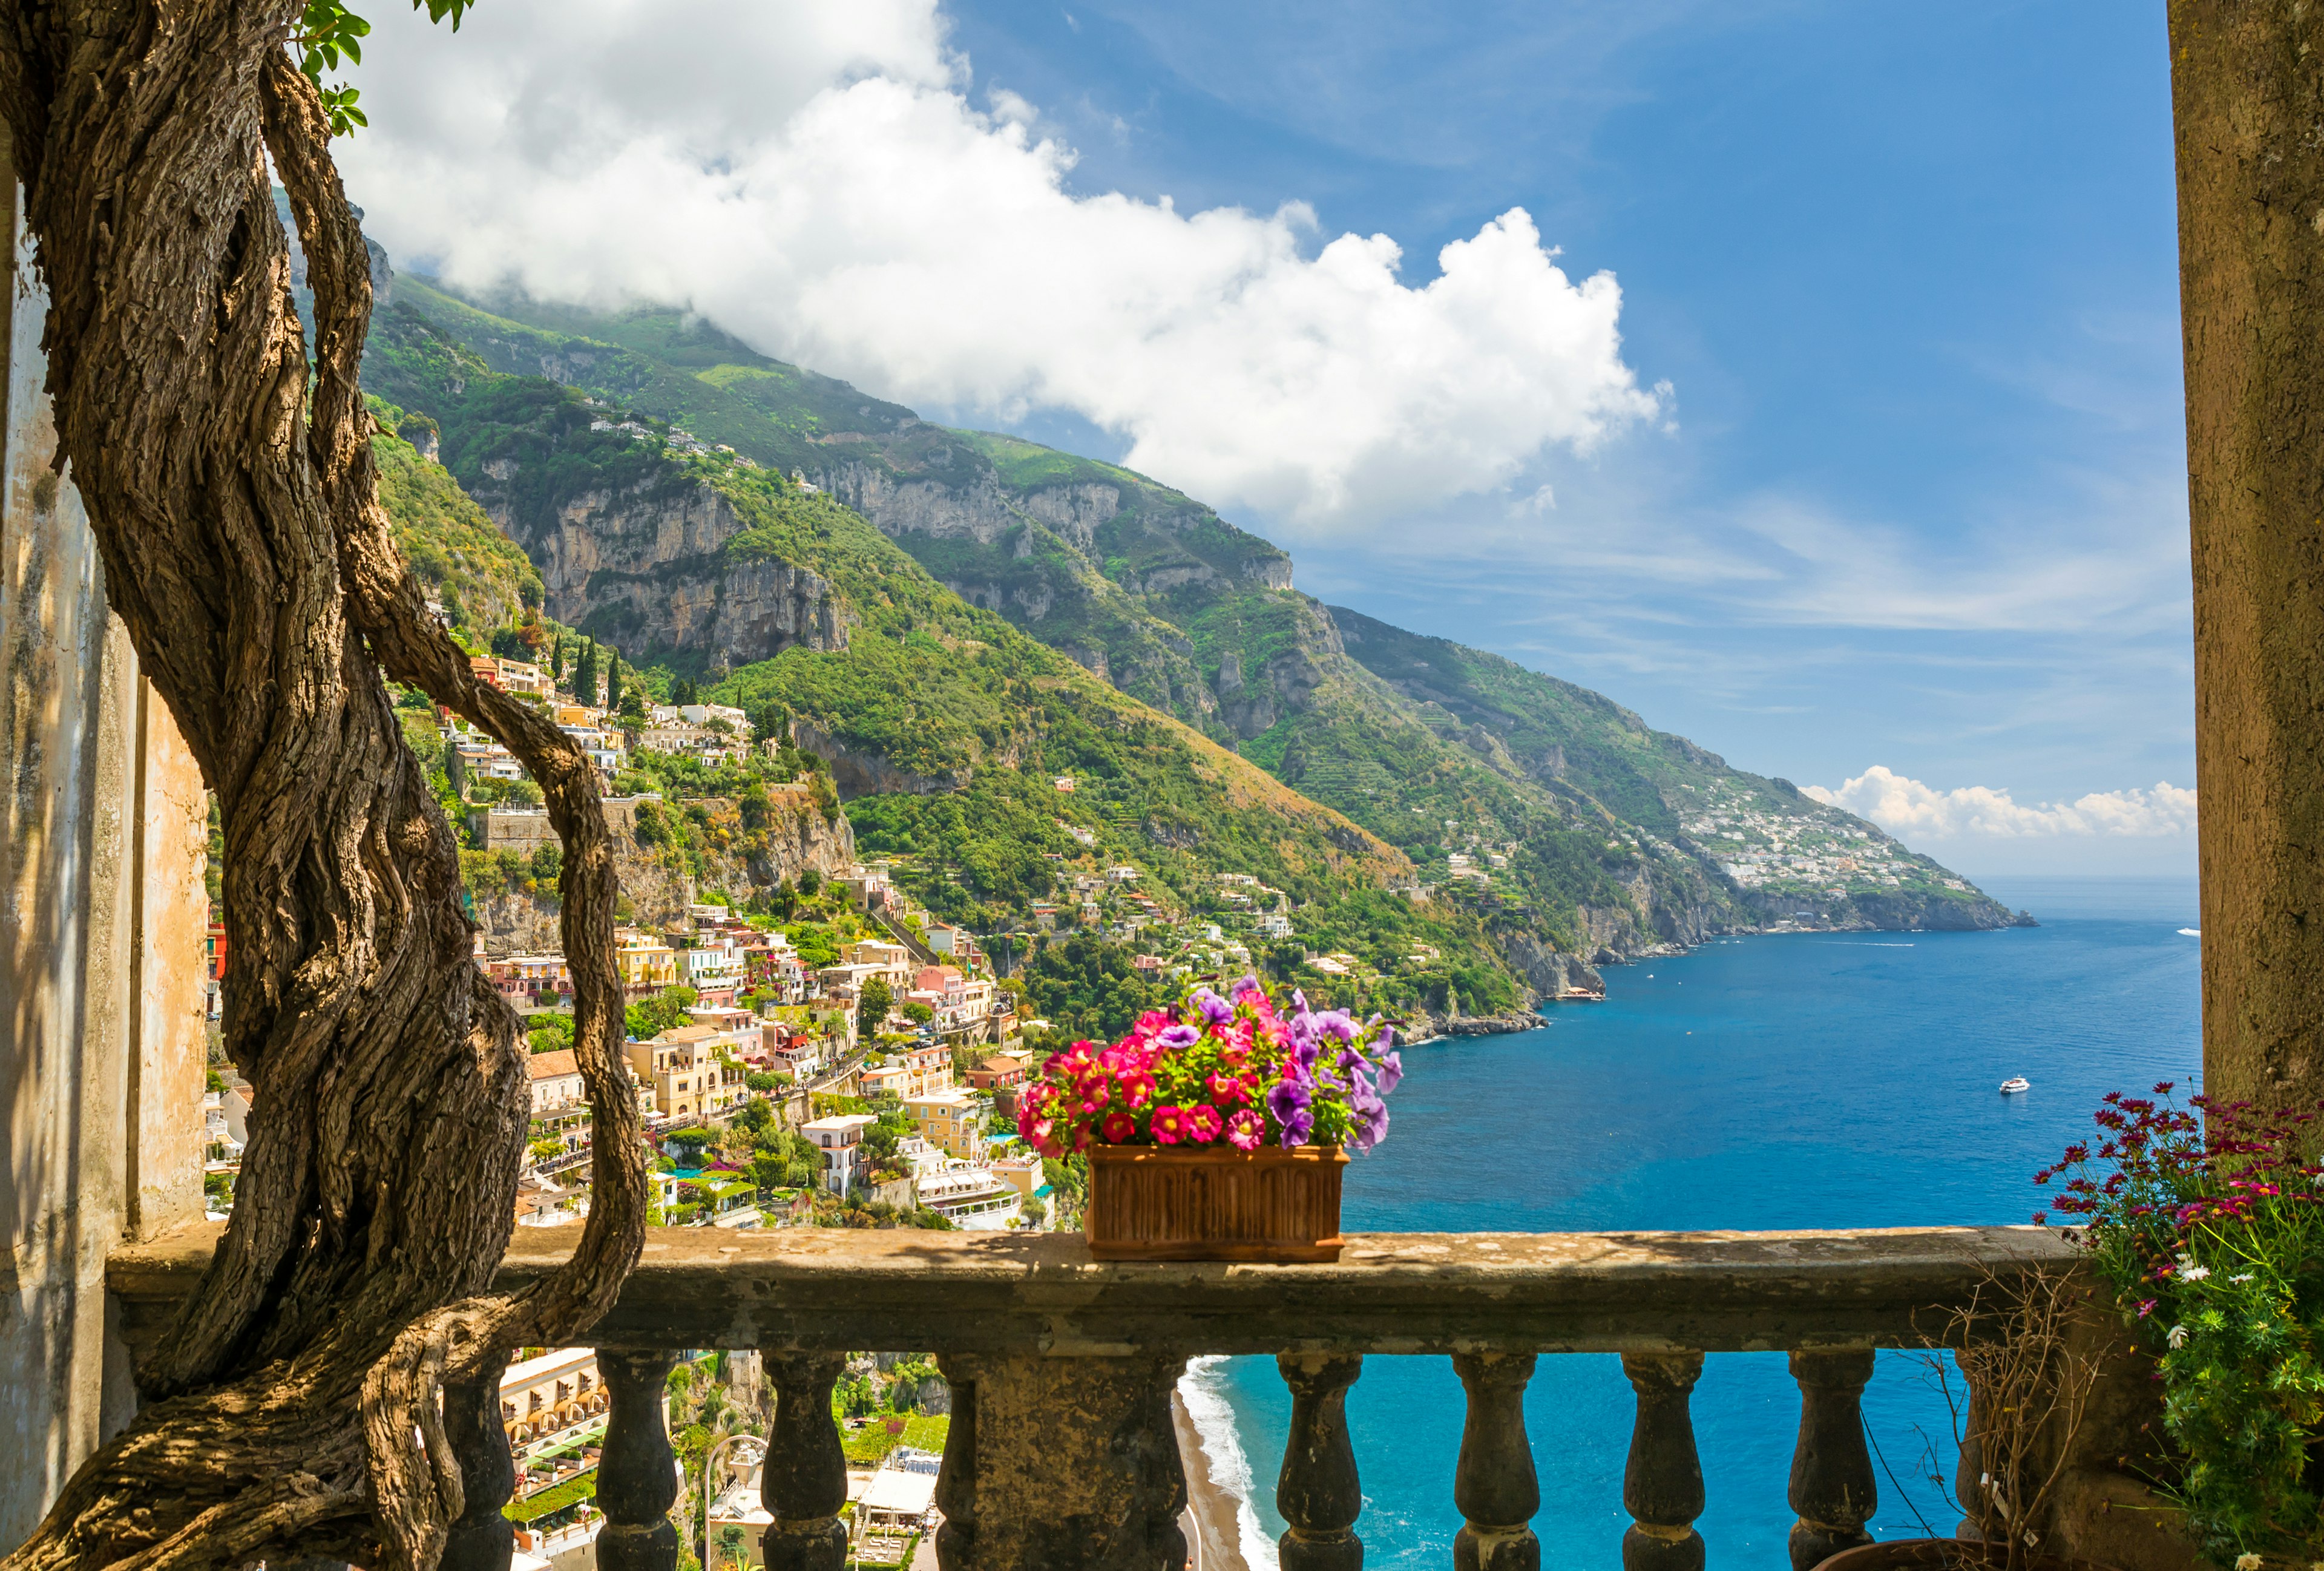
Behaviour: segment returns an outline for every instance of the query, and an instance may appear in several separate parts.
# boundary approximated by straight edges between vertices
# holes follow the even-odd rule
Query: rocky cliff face
[[[1496,936],[1499,947],[1514,971],[1542,998],[1554,1000],[1572,989],[1603,993],[1605,979],[1593,966],[1581,956],[1559,952],[1531,933],[1519,931]]]
[[[900,769],[878,754],[849,746],[806,720],[793,720],[791,726],[793,745],[828,762],[842,801],[869,795],[897,793],[924,795],[963,790],[968,785],[972,771],[963,770],[928,777]]]
[[[724,547],[745,528],[730,500],[708,485],[666,476],[618,488],[597,487],[544,501],[521,485],[523,459],[496,457],[483,461],[483,480],[469,488],[496,522],[526,550],[541,572],[549,615],[622,643],[635,661],[665,652],[696,656],[713,671],[770,658],[793,647],[829,652],[848,647],[848,617],[828,583],[811,570],[770,559],[731,559]]]

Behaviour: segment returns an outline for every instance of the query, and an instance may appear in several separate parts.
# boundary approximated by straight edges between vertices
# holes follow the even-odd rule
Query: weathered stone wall
[[[106,609],[100,568],[77,491],[51,467],[56,447],[39,347],[47,303],[11,213],[5,254],[5,426],[0,455],[0,727],[8,778],[0,875],[0,1222],[9,1252],[0,1280],[0,1550],[31,1531],[70,1471],[131,1409],[124,1355],[108,1337],[103,1262],[118,1243],[149,1239],[200,1213],[205,1049],[201,962],[208,912],[201,875],[208,814],[200,778],[171,720],[139,675],[125,633]],[[0,165],[0,191],[15,189]]]

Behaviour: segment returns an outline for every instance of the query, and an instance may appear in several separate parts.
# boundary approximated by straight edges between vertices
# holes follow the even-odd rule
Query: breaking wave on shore
[[[1193,1358],[1177,1389],[1188,1416],[1201,1439],[1212,1484],[1235,1501],[1240,1552],[1250,1571],[1277,1571],[1279,1561],[1277,1545],[1267,1537],[1253,1503],[1254,1474],[1238,1434],[1234,1412],[1225,1394],[1222,1376],[1228,1359],[1222,1355]]]

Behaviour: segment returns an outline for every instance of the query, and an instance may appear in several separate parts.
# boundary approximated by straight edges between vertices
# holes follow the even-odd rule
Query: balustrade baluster
[[[1171,1407],[1173,1389],[1185,1366],[1183,1357],[1154,1352],[1124,1357],[940,1354],[938,1363],[952,1384],[953,1419],[936,1487],[936,1500],[946,1519],[936,1543],[943,1571],[1015,1571],[1034,1567],[1105,1566],[1116,1571],[1184,1571],[1189,1550],[1179,1521],[1188,1501]]]
[[[1704,1486],[1689,1411],[1689,1395],[1702,1371],[1704,1356],[1699,1352],[1622,1355],[1622,1365],[1637,1396],[1637,1412],[1624,1482],[1624,1505],[1635,1520],[1621,1540],[1624,1571],[1700,1571],[1705,1563],[1705,1545],[1692,1525],[1705,1506]]]
[[[1540,1503],[1537,1478],[1524,1424],[1523,1396],[1536,1363],[1534,1354],[1464,1354],[1452,1359],[1467,1394],[1467,1409],[1456,1471],[1455,1502],[1465,1521],[1453,1541],[1455,1571],[1539,1571],[1540,1545],[1529,1524]]]
[[[443,1571],[508,1571],[513,1549],[512,1525],[502,1512],[513,1490],[515,1473],[500,1409],[499,1383],[504,1364],[497,1359],[474,1383],[447,1384],[442,1394],[446,1432],[462,1478],[464,1510],[450,1526],[440,1564]]]
[[[934,1540],[940,1571],[971,1571],[975,1560],[975,1482],[978,1461],[976,1439],[977,1391],[982,1361],[967,1355],[938,1354],[936,1362],[950,1385],[950,1419],[934,1500],[943,1518]]]
[[[1789,1537],[1790,1561],[1795,1571],[1807,1571],[1840,1550],[1873,1541],[1863,1526],[1877,1507],[1877,1483],[1866,1442],[1860,1408],[1861,1395],[1875,1369],[1875,1355],[1870,1348],[1793,1351],[1789,1368],[1801,1391],[1802,1414],[1786,1498],[1798,1517]]]
[[[1363,1545],[1352,1529],[1362,1504],[1358,1468],[1345,1419],[1346,1391],[1360,1375],[1361,1355],[1293,1354],[1278,1355],[1278,1368],[1294,1397],[1289,1432],[1278,1482],[1277,1506],[1289,1528],[1279,1540],[1281,1571],[1361,1571]]]
[[[600,1348],[597,1360],[611,1405],[600,1460],[596,1503],[606,1520],[595,1540],[595,1558],[601,1571],[675,1571],[679,1537],[668,1514],[678,1493],[676,1464],[666,1430],[666,1381],[677,1360],[673,1352]]]
[[[764,1534],[763,1558],[767,1571],[842,1571],[847,1556],[850,1534],[839,1517],[846,1503],[846,1465],[832,1407],[833,1388],[846,1362],[843,1354],[762,1351],[762,1359],[778,1396],[762,1471],[762,1504],[774,1520]]]

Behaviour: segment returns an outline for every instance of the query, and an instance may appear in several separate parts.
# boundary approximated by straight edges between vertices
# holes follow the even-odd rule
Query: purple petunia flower
[[[1190,1001],[1202,1014],[1208,1024],[1216,1025],[1231,1021],[1234,1013],[1233,1006],[1216,993],[1206,988],[1194,993]]]
[[[1350,1099],[1349,1107],[1354,1127],[1351,1143],[1358,1152],[1368,1152],[1385,1136],[1388,1123],[1388,1111],[1385,1103],[1378,1096],[1360,1088]]]
[[[1236,982],[1231,990],[1231,997],[1239,1002],[1245,994],[1264,993],[1255,975],[1248,974]]]
[[[1343,1043],[1352,1041],[1358,1033],[1358,1027],[1353,1019],[1343,1010],[1331,1010],[1316,1016],[1315,1026],[1318,1031],[1336,1038]]]
[[[1402,1077],[1400,1055],[1393,1051],[1384,1051],[1376,1062],[1379,1092],[1384,1095],[1395,1090]]]
[[[1320,1052],[1319,1045],[1312,1040],[1302,1041],[1295,1039],[1286,1057],[1285,1065],[1286,1077],[1304,1086],[1312,1080]]]
[[[1181,1023],[1166,1028],[1155,1039],[1157,1044],[1167,1049],[1181,1049],[1193,1046],[1201,1037],[1200,1027]]]
[[[1310,1093],[1303,1084],[1288,1079],[1279,1081],[1267,1095],[1268,1109],[1284,1131],[1283,1142],[1287,1148],[1304,1143],[1313,1126]]]

